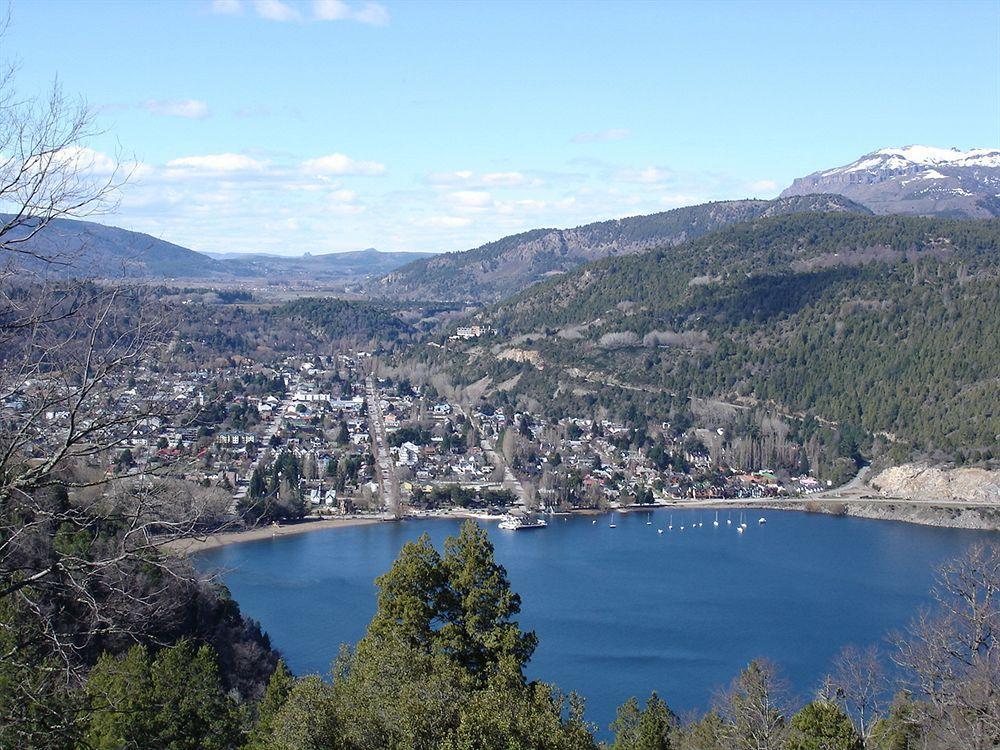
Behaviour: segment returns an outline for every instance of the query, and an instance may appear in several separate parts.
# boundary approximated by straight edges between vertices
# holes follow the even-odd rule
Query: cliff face
[[[848,165],[820,171],[797,179],[781,195],[786,197],[816,193],[840,194],[864,205],[878,214],[932,215],[956,218],[988,218],[1000,216],[1000,151],[993,149],[975,149],[967,151],[920,146],[908,146],[901,148],[888,148],[867,154]]]
[[[1000,505],[1000,471],[991,471],[975,468],[944,469],[923,464],[905,464],[884,470],[871,480],[872,487],[885,497],[925,501],[956,501],[988,505]]]

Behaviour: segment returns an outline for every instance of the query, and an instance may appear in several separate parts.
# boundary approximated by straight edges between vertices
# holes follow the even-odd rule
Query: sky
[[[17,61],[16,87],[23,98],[45,93],[57,79],[66,93],[86,99],[102,131],[87,144],[95,172],[118,158],[131,172],[115,211],[96,220],[147,233],[200,251],[296,254],[354,250],[459,251],[529,228],[569,226],[723,199],[774,197],[796,177],[849,162],[875,149],[916,143],[959,148],[1000,147],[1000,0],[932,2],[515,2],[406,2],[354,0],[177,0],[173,2],[12,0],[12,24],[0,42],[0,59]]]

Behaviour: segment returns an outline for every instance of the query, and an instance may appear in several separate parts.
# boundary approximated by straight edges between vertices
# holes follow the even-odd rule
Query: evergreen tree
[[[673,747],[672,740],[673,727],[678,723],[676,717],[657,693],[653,691],[644,708],[640,708],[637,698],[632,697],[617,710],[616,719],[610,726],[615,735],[612,750],[669,750]]]
[[[808,704],[792,717],[787,745],[787,750],[863,750],[862,739],[849,718],[839,706],[829,701],[815,701]]]
[[[226,750],[239,747],[242,741],[242,732],[237,708],[223,691],[213,651],[207,645],[197,648],[188,641],[182,641],[175,646],[161,650],[155,657],[143,646],[132,647],[123,657],[102,656],[90,674],[86,687],[92,711],[84,739],[86,746],[102,750],[125,748],[166,748],[170,750]]]

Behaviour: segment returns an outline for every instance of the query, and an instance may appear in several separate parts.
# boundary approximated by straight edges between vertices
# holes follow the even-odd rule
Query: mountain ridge
[[[865,205],[877,214],[926,215],[959,218],[988,218],[1000,216],[1000,149],[987,148],[963,150],[916,145],[884,148],[864,155],[846,165],[821,170],[797,179],[781,193],[781,197],[827,192],[839,194]]]
[[[416,258],[426,257],[428,253],[384,252],[372,248],[356,251],[288,256],[248,253],[213,254],[200,252],[142,233],[96,222],[59,218],[49,222],[46,228],[18,246],[21,252],[10,254],[9,261],[15,267],[39,276],[58,278],[129,279],[147,278],[221,282],[261,277],[349,283],[356,283],[368,277],[382,275]],[[15,230],[9,239],[25,238],[31,231],[31,224]]]
[[[723,227],[760,217],[805,211],[829,210],[868,213],[868,209],[844,197],[819,194],[767,200],[752,199],[714,202],[657,213],[596,222],[568,229],[542,228],[508,236],[467,251],[440,254],[405,265],[382,277],[368,287],[371,295],[404,299],[441,299],[492,302],[512,295],[538,281],[573,270],[583,264],[605,257],[637,253],[662,245],[673,245],[703,236]]]

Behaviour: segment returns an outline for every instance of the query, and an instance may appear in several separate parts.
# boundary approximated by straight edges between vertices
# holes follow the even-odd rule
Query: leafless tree
[[[782,750],[787,734],[787,724],[790,713],[790,703],[787,684],[779,675],[776,666],[765,660],[754,660],[735,678],[729,689],[716,699],[716,710],[726,723],[723,731],[728,746],[735,750]]]
[[[940,567],[933,591],[934,606],[919,615],[906,633],[894,638],[894,659],[911,677],[918,710],[922,715],[925,734],[944,747],[983,750],[1000,746],[1000,550],[993,545],[977,544],[964,557]]]
[[[820,691],[821,698],[839,704],[852,719],[863,739],[867,742],[871,734],[872,726],[883,714],[884,704],[889,686],[878,650],[874,645],[866,649],[860,649],[854,646],[846,646],[835,659],[832,673],[826,677]]]
[[[87,147],[96,130],[91,109],[66,97],[57,84],[45,98],[24,97],[16,90],[16,65],[0,68],[0,624],[0,663],[30,662],[43,652],[68,685],[78,679],[86,655],[120,641],[138,640],[151,623],[167,622],[178,602],[162,594],[190,573],[161,553],[174,540],[200,534],[217,508],[200,497],[188,497],[143,465],[124,472],[111,471],[114,457],[143,426],[170,413],[170,403],[153,376],[128,387],[125,381],[157,356],[170,336],[159,311],[145,298],[141,287],[67,279],[75,257],[42,252],[40,241],[56,219],[88,216],[114,206],[126,171]],[[24,685],[19,699],[27,706],[39,697]],[[34,648],[28,648],[18,632],[30,632]],[[0,39],[8,25],[0,20]]]

